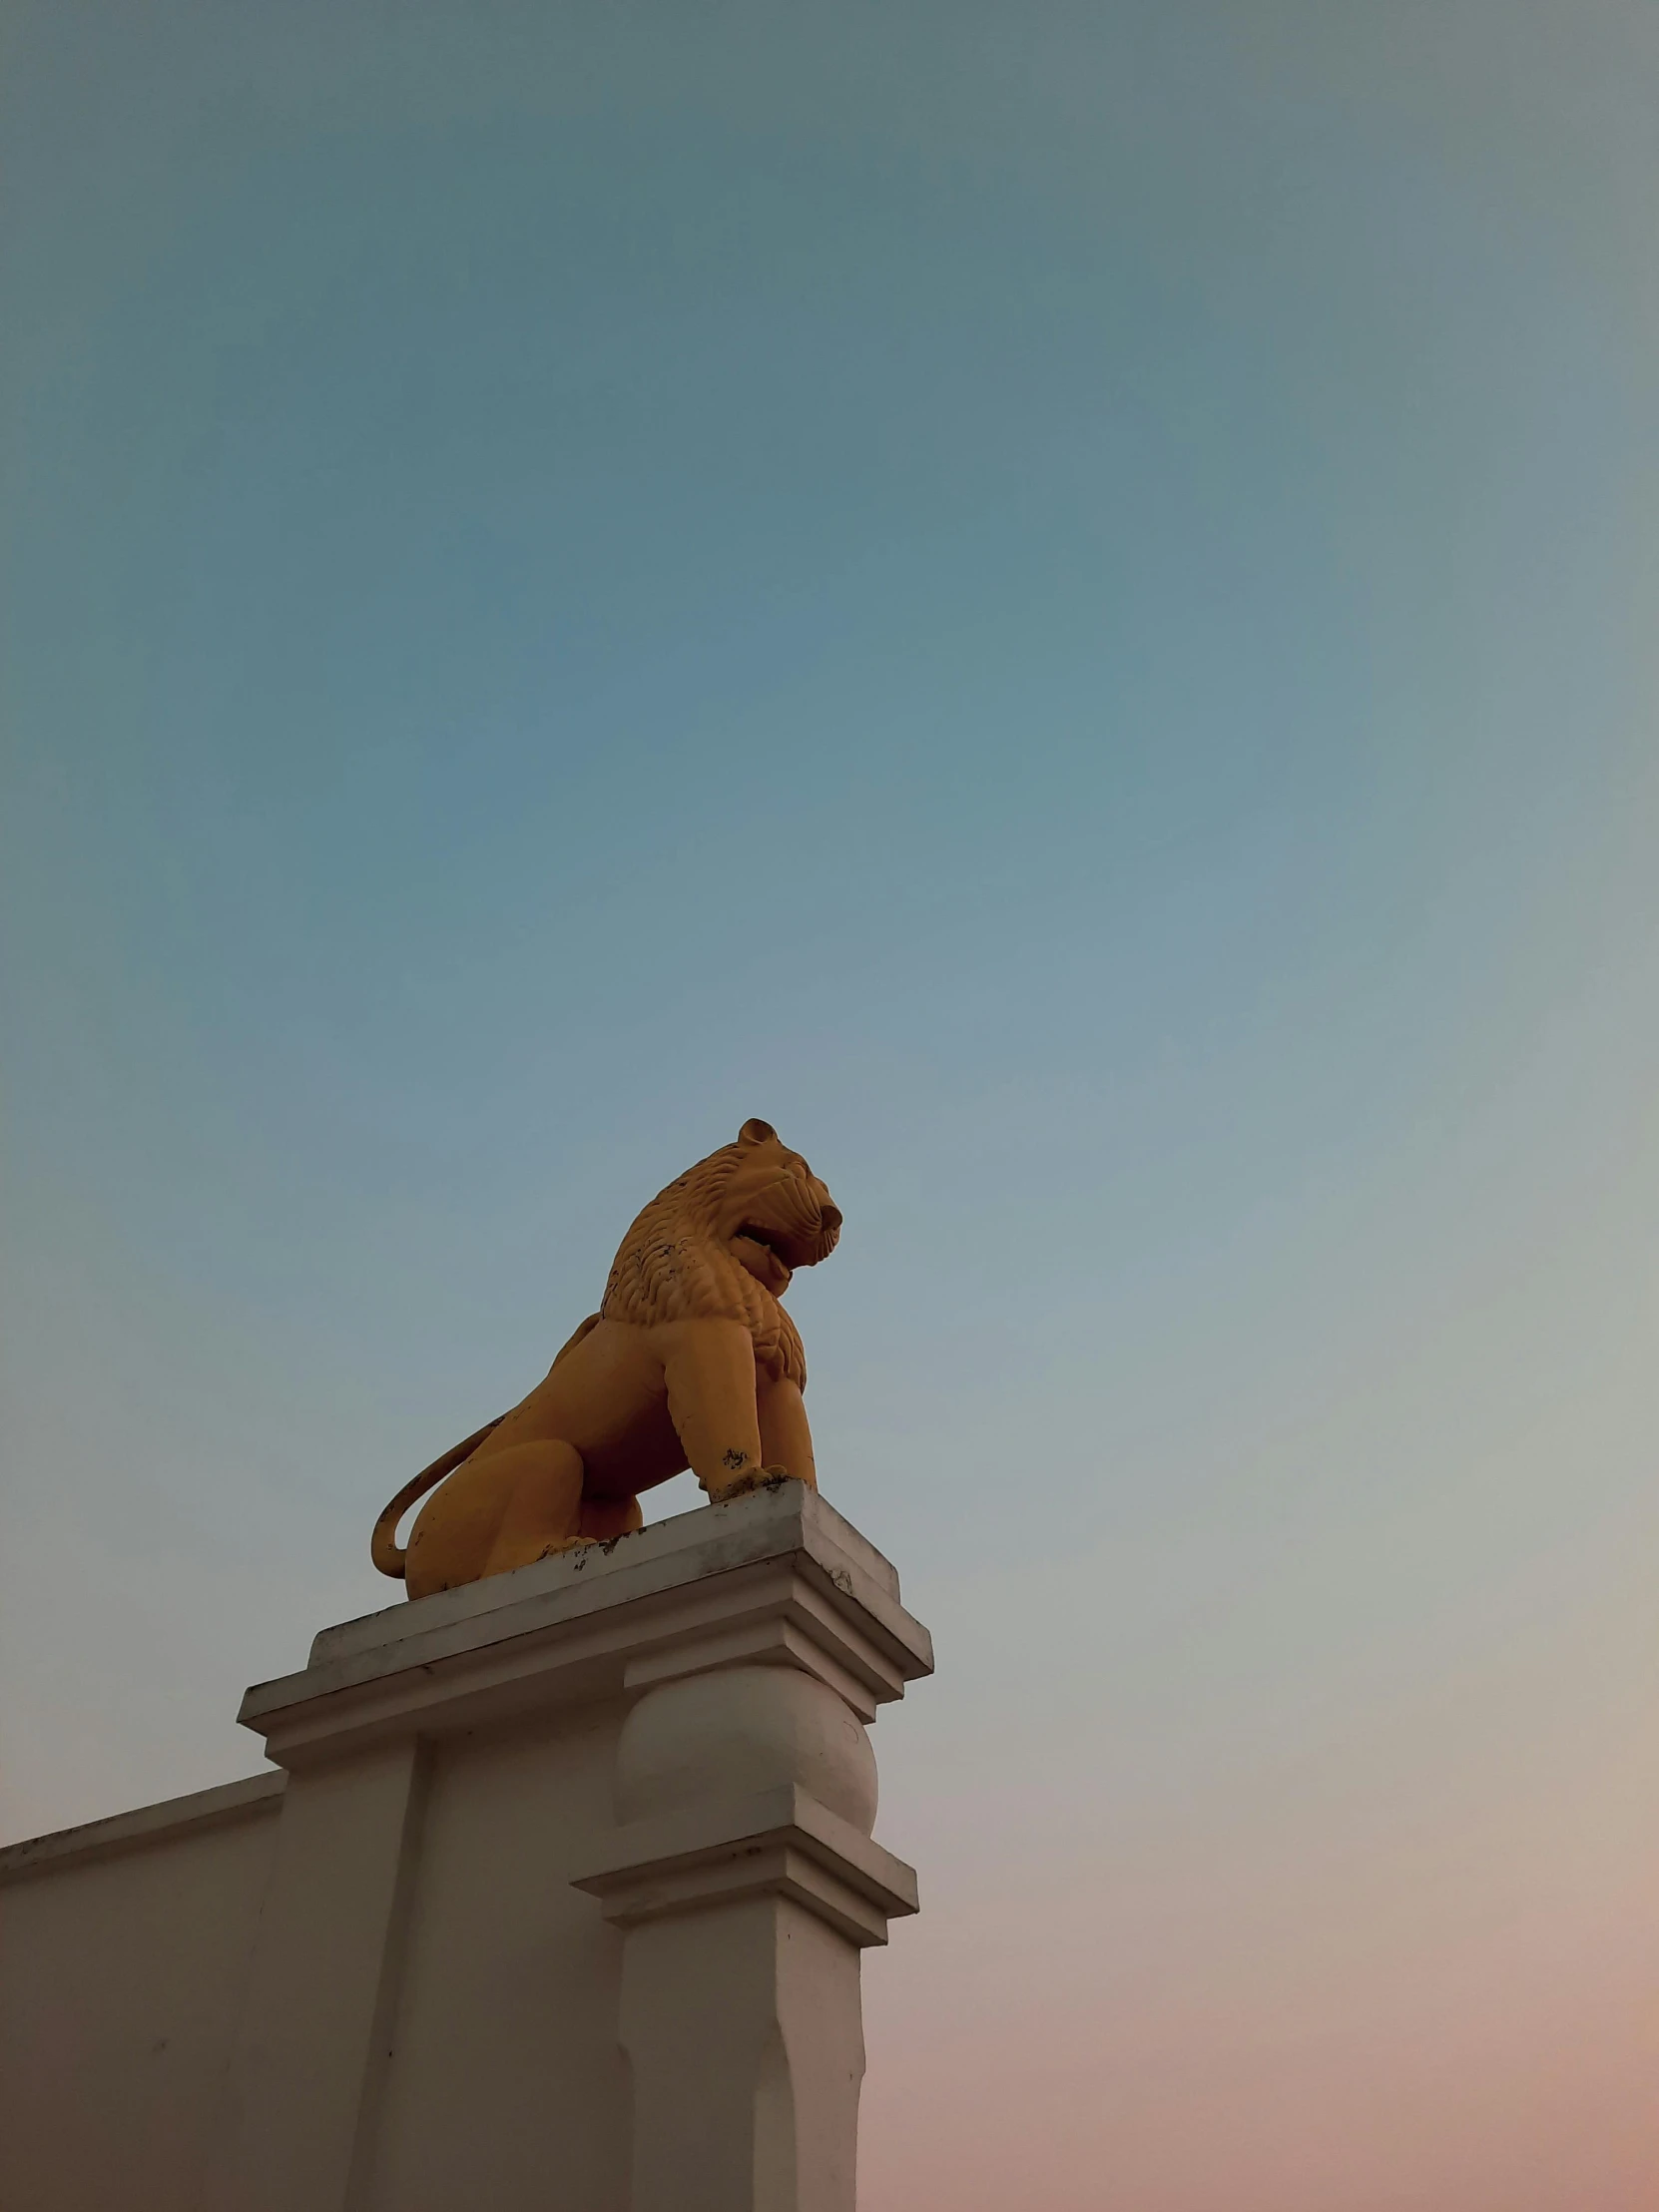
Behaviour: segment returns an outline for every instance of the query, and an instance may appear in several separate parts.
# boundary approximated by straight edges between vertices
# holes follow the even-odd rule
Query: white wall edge
[[[287,1777],[283,1770],[276,1769],[80,1826],[24,1840],[0,1849],[0,1886],[20,1881],[38,1872],[54,1872],[71,1864],[104,1858],[177,1838],[183,1832],[208,1829],[276,1812]]]

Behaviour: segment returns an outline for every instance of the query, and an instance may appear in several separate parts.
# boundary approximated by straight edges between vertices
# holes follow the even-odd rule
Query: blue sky
[[[825,1173],[848,1220],[833,1262],[796,1287],[826,1492],[896,1560],[942,1668],[880,1731],[888,1843],[921,1864],[929,1912],[872,1970],[866,2201],[1005,2204],[1042,2111],[1043,2206],[1086,2206],[1103,2159],[1138,2212],[1252,2211],[1635,2211],[1653,2184],[1633,2028],[1583,2058],[1659,1942],[1638,1873],[1651,1823],[1654,1301],[1659,284],[1653,256],[1659,27],[1640,6],[1091,7],[108,6],[14,9],[8,99],[4,874],[8,1161],[8,1833],[58,1826],[249,1769],[232,1717],[243,1682],[290,1668],[315,1626],[384,1602],[365,1533],[404,1474],[524,1390],[599,1292],[618,1236],[645,1196],[761,1113]],[[1168,2039],[1156,2093],[1043,2107],[1044,2083],[1132,2075],[1157,2011]],[[1014,1888],[1052,1894],[1009,1955],[973,1945]],[[1158,1916],[1218,1941],[1132,1968]],[[1270,2001],[1262,1960],[1302,1961]]]

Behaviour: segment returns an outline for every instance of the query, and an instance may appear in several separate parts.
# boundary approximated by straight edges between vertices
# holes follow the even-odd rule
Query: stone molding
[[[915,1872],[796,1785],[787,1784],[749,1798],[701,1805],[618,1829],[611,1851],[573,1886],[599,1899],[606,1918],[625,1929],[671,1914],[764,1894],[786,1897],[810,1911],[859,1947],[886,1943],[888,1919],[914,1914],[918,1908]]]
[[[307,1669],[249,1689],[238,1719],[265,1737],[271,1761],[289,1770],[409,1738],[469,1729],[534,1710],[640,1690],[699,1666],[776,1662],[814,1672],[865,1720],[933,1667],[928,1632],[899,1605],[892,1568],[819,1494],[791,1480],[723,1505],[703,1508],[629,1536],[342,1625],[317,1637]]]

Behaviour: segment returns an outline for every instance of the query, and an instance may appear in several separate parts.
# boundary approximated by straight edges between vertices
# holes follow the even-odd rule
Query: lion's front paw
[[[752,1467],[717,1489],[709,1489],[710,1503],[724,1502],[761,1489],[777,1489],[783,1481],[799,1479],[783,1466]]]

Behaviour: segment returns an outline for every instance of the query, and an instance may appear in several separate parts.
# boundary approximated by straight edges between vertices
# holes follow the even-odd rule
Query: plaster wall
[[[544,2212],[552,2176],[561,2200],[600,2211],[624,2203],[627,2184],[627,2065],[615,2034],[623,1937],[572,1885],[612,1834],[611,1782],[621,1705],[434,1744],[423,1773],[388,2060],[371,2120],[365,2212],[437,2212],[483,2200],[499,2212]],[[221,1790],[25,1847],[0,1893],[0,2206],[14,2212],[174,2212],[197,2203],[276,1846],[281,1776],[260,1798],[214,1826]]]
[[[19,1848],[0,1888],[0,2205],[13,2212],[173,2212],[197,2200],[207,2142],[246,1985],[260,1908],[274,1859],[282,1777],[274,1774],[230,1819],[215,1818],[238,1785]]]
[[[621,2212],[627,2189],[628,2083],[616,2029],[623,1938],[571,1885],[612,1833],[611,1780],[621,1708],[610,1705],[546,1726],[460,1740],[434,1747],[420,1816],[419,1877],[394,2011],[393,2052],[378,2113],[370,2212],[448,2212],[475,2203],[499,2212],[543,2212],[551,2202]]]

